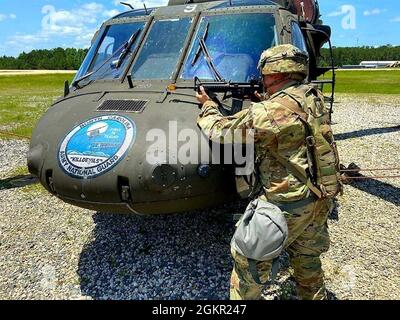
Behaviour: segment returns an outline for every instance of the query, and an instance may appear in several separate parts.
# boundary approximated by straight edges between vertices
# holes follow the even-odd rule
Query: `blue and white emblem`
[[[123,159],[132,143],[134,143],[136,136],[136,128],[135,123],[126,117],[115,115],[107,115],[93,118],[77,126],[65,137],[60,146],[58,154],[59,163],[62,169],[69,175],[78,178],[90,179],[105,173],[117,165]]]

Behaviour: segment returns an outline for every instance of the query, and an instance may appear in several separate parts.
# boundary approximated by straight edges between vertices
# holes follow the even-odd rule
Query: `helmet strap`
[[[292,80],[291,76],[288,74],[289,75],[285,75],[287,76],[276,80],[269,85],[271,87],[272,87],[278,84],[287,80]]]

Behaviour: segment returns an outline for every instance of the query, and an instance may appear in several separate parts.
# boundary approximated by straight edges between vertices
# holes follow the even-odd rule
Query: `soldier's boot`
[[[257,300],[261,298],[261,294],[264,286],[257,283],[253,278],[250,272],[247,258],[241,255],[234,250],[231,250],[232,255],[234,262],[234,266],[231,277],[230,290],[230,300]],[[256,263],[259,278],[262,283],[267,282],[271,271],[272,261],[261,261]]]

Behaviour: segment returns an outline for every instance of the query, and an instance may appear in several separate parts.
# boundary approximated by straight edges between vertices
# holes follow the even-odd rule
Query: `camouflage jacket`
[[[242,111],[232,116],[224,117],[219,111],[215,102],[209,100],[204,104],[197,123],[210,140],[222,143],[232,143],[228,137],[233,137],[225,133],[228,131],[250,129],[254,129],[254,136],[256,159],[261,159],[257,163],[266,198],[275,202],[297,201],[306,198],[310,193],[308,187],[298,180],[293,174],[270,155],[267,150],[272,148],[282,156],[302,167],[306,170],[308,166],[306,141],[305,143],[306,129],[296,114],[281,104],[273,101],[273,97],[281,93],[278,92],[269,100],[254,104],[248,109]],[[309,86],[296,82],[292,82],[281,89],[289,93],[310,88]]]

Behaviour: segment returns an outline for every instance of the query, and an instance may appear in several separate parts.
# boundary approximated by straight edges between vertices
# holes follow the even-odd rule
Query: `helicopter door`
[[[323,92],[325,85],[332,87],[330,96],[325,96],[325,102],[330,103],[330,111],[329,109],[330,121],[332,118],[333,108],[335,92],[336,76],[333,54],[333,50],[331,40],[330,41],[331,30],[329,26],[321,25],[313,25],[307,24],[300,29],[307,35],[308,45],[312,53],[310,61],[310,78],[311,82],[319,86]],[[329,50],[329,61],[325,62],[328,66],[320,66],[321,62],[325,60],[321,58],[321,53],[320,53],[322,46],[327,43],[328,44]],[[331,72],[331,79],[320,79],[319,77],[328,72]]]
[[[303,35],[300,27],[298,23],[294,21],[292,21],[292,44],[301,50],[305,52],[308,52],[306,42]]]
[[[292,21],[291,23],[292,35],[292,44],[304,52],[308,54],[309,54],[305,38],[304,38],[303,34],[299,25],[296,21]]]

